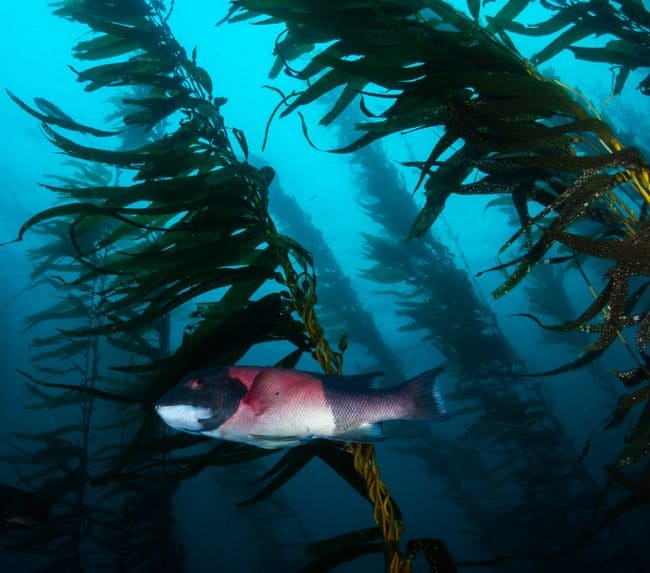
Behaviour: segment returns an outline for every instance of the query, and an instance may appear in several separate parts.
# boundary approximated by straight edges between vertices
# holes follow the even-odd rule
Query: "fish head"
[[[233,415],[247,390],[246,386],[237,378],[230,375],[227,368],[217,368],[192,372],[187,375],[175,386],[160,398],[155,405],[156,411],[166,424],[178,430],[189,433],[198,434],[215,430]]]

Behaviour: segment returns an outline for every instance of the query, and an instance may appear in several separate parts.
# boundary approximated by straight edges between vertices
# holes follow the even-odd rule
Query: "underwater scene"
[[[1,0],[3,70],[0,103],[4,135],[0,141],[0,572],[313,572],[650,573],[650,13],[645,0]]]

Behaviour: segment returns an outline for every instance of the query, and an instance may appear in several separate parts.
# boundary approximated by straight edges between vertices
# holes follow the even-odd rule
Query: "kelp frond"
[[[420,237],[438,218],[450,194],[511,194],[523,227],[509,243],[536,230],[540,237],[520,260],[512,276],[493,293],[498,298],[514,287],[560,242],[559,235],[581,221],[597,222],[612,234],[635,233],[636,221],[628,206],[614,206],[616,194],[638,203],[639,195],[649,200],[647,163],[636,149],[623,149],[609,128],[577,94],[556,80],[544,79],[518,54],[504,34],[491,34],[440,0],[429,4],[426,13],[419,4],[381,2],[366,6],[353,2],[339,2],[335,9],[302,1],[281,4],[263,0],[238,0],[231,3],[230,18],[265,15],[286,23],[287,29],[276,40],[275,53],[289,75],[304,82],[304,90],[284,99],[287,106],[280,115],[287,115],[342,88],[336,101],[320,122],[327,124],[356,101],[368,120],[356,124],[360,137],[337,151],[350,152],[390,135],[423,128],[443,127],[443,135],[433,142],[425,160],[408,162],[420,169],[426,200],[409,233],[410,238]],[[307,63],[299,70],[289,67],[297,54],[308,54]],[[380,113],[369,113],[367,102],[373,97],[385,105]],[[504,7],[503,18],[518,15],[522,2]],[[543,205],[542,213],[531,219],[528,204],[534,202]],[[629,11],[627,2],[623,9],[628,17],[643,22],[642,11]],[[592,14],[587,3],[576,8],[582,14]],[[368,92],[366,85],[379,86]]]
[[[611,64],[613,74],[612,95],[620,94],[632,70],[650,68],[650,13],[641,1],[629,0],[615,0],[611,2],[586,1],[575,3],[546,3],[545,7],[556,12],[545,21],[533,24],[525,25],[514,20],[529,2],[516,0],[509,0],[494,17],[487,17],[489,25],[487,29],[502,30],[532,36],[545,36],[560,32],[558,36],[532,58],[533,63],[540,64],[550,59],[563,50],[571,50],[576,58],[584,60]],[[589,38],[604,36],[613,36],[603,46],[593,47],[575,46],[579,41]],[[638,89],[645,95],[650,95],[650,73],[639,84]]]
[[[148,373],[148,382],[142,389],[145,405],[161,394],[188,368],[215,363],[233,363],[259,342],[285,340],[297,346],[282,361],[294,365],[303,351],[310,351],[327,372],[341,372],[342,356],[329,347],[314,311],[315,279],[310,254],[293,240],[278,233],[268,213],[268,187],[274,177],[272,168],[257,168],[238,160],[231,143],[231,135],[247,157],[247,143],[241,130],[226,130],[220,108],[226,99],[213,96],[210,78],[171,36],[161,4],[135,0],[119,3],[95,0],[57,2],[57,15],[88,25],[95,35],[76,44],[76,58],[92,63],[88,69],[74,70],[88,91],[119,86],[139,89],[122,100],[120,110],[111,117],[122,122],[119,131],[123,144],[119,147],[78,140],[74,132],[104,137],[66,118],[64,112],[44,114],[22,105],[40,120],[50,141],[69,157],[122,170],[121,179],[129,181],[115,186],[98,181],[90,185],[60,178],[52,189],[66,198],[66,203],[34,215],[20,230],[18,239],[35,226],[63,220],[61,239],[78,275],[72,279],[66,277],[62,284],[76,289],[100,279],[94,311],[99,323],[62,329],[65,336],[83,338],[112,337],[117,346],[148,357],[150,362],[120,367],[121,372]],[[249,447],[238,447],[232,456],[223,446],[204,455],[168,459],[173,448],[183,446],[169,439],[162,463],[149,463],[142,456],[158,438],[160,425],[154,414],[147,410],[128,447],[105,451],[111,467],[93,483],[141,482],[173,486],[208,466],[237,463],[263,454]],[[181,346],[169,356],[155,356],[141,335],[183,304],[220,290],[217,302],[203,303],[197,309],[195,324],[186,329]],[[394,504],[379,478],[372,448],[365,448],[355,467],[372,465],[373,489],[364,492],[378,508]],[[355,475],[360,492],[363,488],[350,463],[343,470],[328,453],[327,460],[343,475]],[[126,145],[135,129],[147,136],[149,141]],[[85,395],[114,399],[118,394],[87,390]],[[253,297],[267,282],[273,291],[260,298]],[[77,385],[55,384],[58,390],[78,390]],[[147,558],[140,550],[128,562]]]

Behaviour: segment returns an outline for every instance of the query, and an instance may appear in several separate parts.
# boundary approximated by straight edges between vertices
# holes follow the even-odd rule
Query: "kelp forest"
[[[51,99],[46,82],[39,93],[23,93],[5,82],[7,105],[39,127],[60,168],[54,174],[30,164],[53,203],[2,229],[0,253],[13,248],[31,263],[31,279],[2,312],[12,312],[30,292],[46,293],[27,309],[20,336],[29,340],[30,356],[20,363],[5,353],[9,384],[26,395],[10,414],[40,421],[31,430],[7,431],[0,454],[3,481],[0,532],[1,559],[40,572],[123,571],[386,571],[391,573],[477,571],[650,571],[647,537],[650,496],[650,178],[647,113],[606,112],[629,91],[640,101],[650,95],[650,13],[641,0],[470,0],[454,3],[443,0],[242,0],[198,3],[193,17],[215,37],[234,29],[260,34],[260,43],[242,50],[242,67],[252,51],[272,54],[271,66],[252,80],[266,103],[258,141],[228,116],[238,104],[207,50],[181,40],[174,27],[179,0],[59,0],[50,4],[52,24],[79,29],[76,44],[67,46],[71,77],[86,108]],[[443,367],[442,391],[451,419],[443,424],[395,422],[395,437],[374,444],[316,439],[280,451],[173,431],[155,413],[155,402],[193,369],[250,363],[337,375],[381,371],[387,387],[410,377],[420,368]],[[280,126],[316,157],[344,161],[346,178],[328,192],[354,213],[354,235],[361,246],[351,265],[332,234],[347,212],[309,213],[292,188],[313,189],[327,171],[290,170],[267,149],[282,145],[287,164],[301,164],[299,147],[279,134]],[[596,66],[610,87],[605,103],[593,100],[552,66],[559,56],[570,56],[573,67]],[[503,241],[480,245],[490,253],[476,270],[468,237],[488,220]],[[458,205],[477,205],[486,218],[463,217]],[[591,426],[580,425],[575,408],[594,411]],[[33,506],[16,511],[18,488]],[[213,511],[198,521],[203,503]],[[396,323],[397,340],[385,326]]]

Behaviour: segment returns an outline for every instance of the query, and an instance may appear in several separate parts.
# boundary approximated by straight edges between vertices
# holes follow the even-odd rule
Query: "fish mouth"
[[[156,412],[166,424],[175,429],[188,433],[199,434],[203,429],[202,419],[208,418],[212,415],[208,408],[197,407],[189,405],[158,402],[155,406]]]

